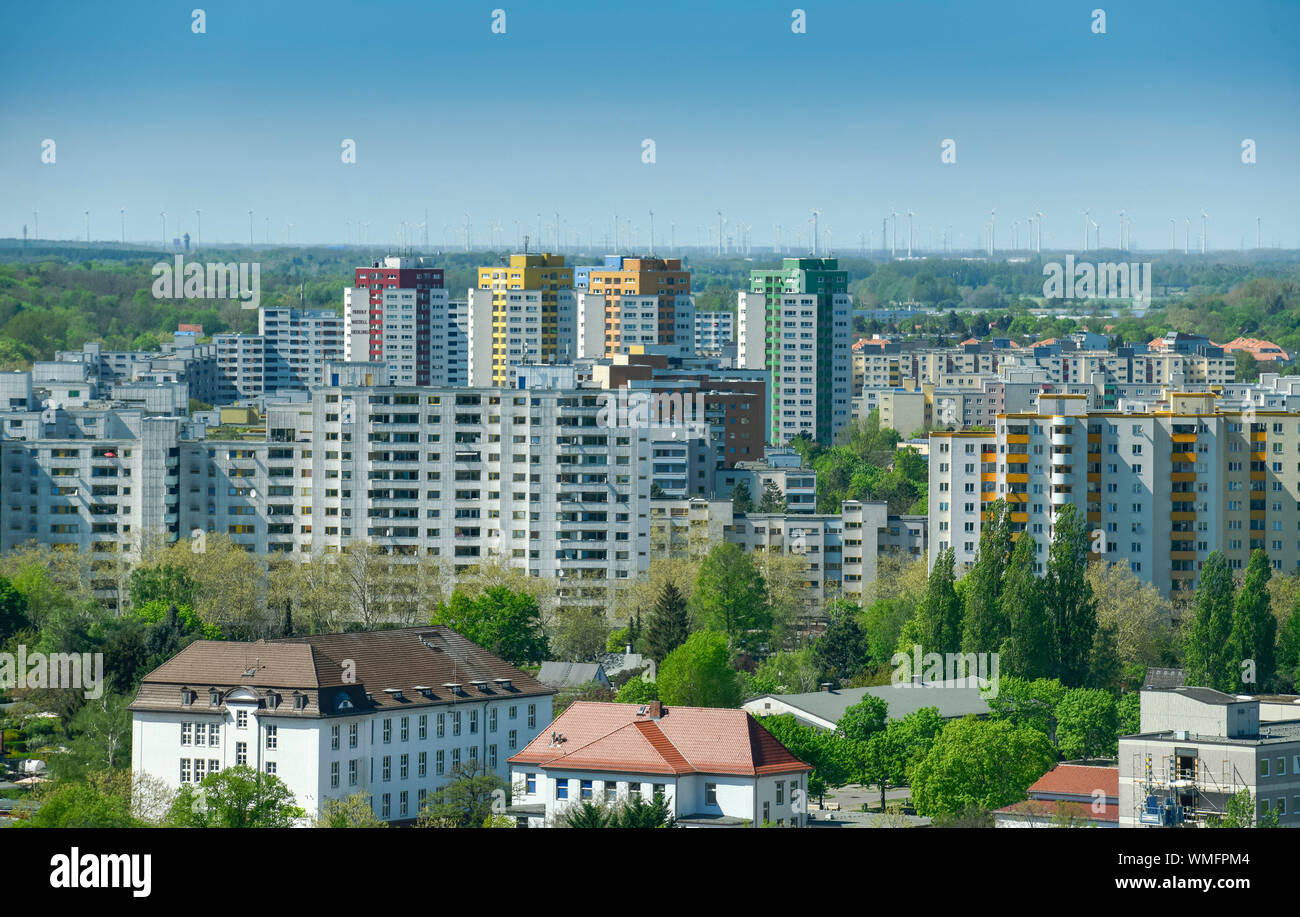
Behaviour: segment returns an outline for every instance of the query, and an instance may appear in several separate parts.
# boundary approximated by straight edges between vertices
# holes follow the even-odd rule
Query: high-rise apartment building
[[[981,524],[990,502],[1000,499],[1010,504],[1012,527],[1035,537],[1038,573],[1044,572],[1056,513],[1072,504],[1092,533],[1095,557],[1128,565],[1135,575],[1173,597],[1191,594],[1205,558],[1214,550],[1222,551],[1231,567],[1243,570],[1253,549],[1265,549],[1275,569],[1293,573],[1300,565],[1300,414],[1236,409],[1216,404],[1216,393],[1172,393],[1163,410],[1088,411],[1086,395],[1040,394],[1037,412],[998,415],[995,432],[932,432],[930,455],[930,558],[951,545],[959,570],[977,559]]]
[[[565,265],[564,256],[547,253],[512,254],[507,264],[479,267],[477,290],[470,291],[469,306],[471,329],[470,355],[472,384],[502,386],[509,384],[509,366],[521,363],[554,363],[572,359],[575,333],[573,267]]]
[[[772,403],[770,441],[780,445],[801,434],[827,443],[850,418],[852,373],[851,348],[852,300],[847,291],[847,272],[839,269],[836,258],[785,258],[780,269],[758,269],[751,272],[750,289],[738,295],[737,365],[746,368],[767,368],[772,373],[771,392]]]
[[[602,266],[583,267],[579,272],[585,292],[605,297],[604,355],[634,352],[634,348],[646,348],[646,352],[657,352],[653,348],[669,348],[675,354],[694,353],[694,302],[690,294],[690,272],[683,269],[680,259],[610,255],[606,257]]]
[[[389,256],[368,266],[355,268],[355,286],[344,290],[346,326],[344,357],[348,362],[386,362],[399,384],[424,385],[446,383],[444,364],[435,360],[434,342],[446,341],[448,333],[449,302],[442,269],[426,265],[423,258]]]

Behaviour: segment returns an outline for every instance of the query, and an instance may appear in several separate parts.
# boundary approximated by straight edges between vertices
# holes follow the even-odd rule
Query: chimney
[[[647,706],[648,708],[647,713],[650,718],[656,720],[662,717],[663,713],[663,708],[660,701],[651,701]]]
[[[832,688],[832,683],[828,682],[824,682],[819,685],[819,691],[829,693]]]
[[[627,655],[631,655],[633,652],[633,646],[630,642],[625,645],[625,651]]]

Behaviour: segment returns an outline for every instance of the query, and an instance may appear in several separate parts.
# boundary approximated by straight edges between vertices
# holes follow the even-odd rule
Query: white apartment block
[[[427,796],[469,766],[504,777],[508,774],[507,758],[527,746],[550,723],[553,690],[442,625],[413,628],[315,636],[249,643],[198,640],[146,676],[132,705],[132,772],[155,778],[174,791],[201,782],[207,775],[239,765],[282,779],[310,819],[321,813],[327,801],[366,792],[375,815],[387,822],[413,822]]]
[[[1173,393],[1161,410],[1088,411],[1085,395],[1041,394],[1037,413],[999,415],[996,431],[931,434],[930,479],[930,560],[947,547],[953,547],[959,571],[976,561],[983,512],[992,500],[1010,502],[1014,527],[1030,533],[1037,543],[1039,573],[1044,569],[1056,511],[1071,503],[1094,534],[1100,558],[1127,565],[1141,579],[1174,596],[1195,587],[1201,565],[1212,550],[1222,550],[1233,569],[1244,569],[1252,549],[1266,550],[1275,569],[1291,573],[1300,567],[1300,413],[1224,410],[1213,393]]]
[[[304,388],[325,383],[324,373],[325,364],[343,359],[345,351],[345,318],[332,310],[309,310],[286,308],[261,308],[259,312],[259,334],[265,342],[267,364],[265,371],[264,390],[269,391]]]
[[[735,342],[735,316],[729,311],[702,311],[695,314],[694,329],[695,352],[702,354],[720,354],[725,346]]]

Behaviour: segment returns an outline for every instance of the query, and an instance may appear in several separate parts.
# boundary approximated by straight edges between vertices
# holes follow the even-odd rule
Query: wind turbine
[[[996,243],[996,207],[990,210],[990,223],[989,252],[991,258],[995,255]]]
[[[1171,243],[1170,252],[1176,252],[1176,219],[1172,218],[1170,219],[1171,227]]]
[[[196,250],[201,247],[201,209],[196,209],[195,211],[196,215],[196,233],[195,246]]]
[[[1092,224],[1095,230],[1095,250],[1100,250],[1101,246],[1100,241],[1100,224],[1094,220]]]
[[[814,209],[811,212],[812,236],[812,250],[814,259],[819,256],[819,230],[818,221],[820,214],[820,210]]]
[[[1190,219],[1185,216],[1185,243],[1184,252],[1185,256],[1189,254],[1190,244]]]
[[[248,210],[250,239],[250,248],[252,248],[254,244],[253,214],[253,210]]]
[[[90,211],[88,209],[84,211],[85,220],[86,236],[86,240],[88,244],[90,241],[89,218]]]
[[[896,258],[897,238],[897,212],[891,209],[892,230],[891,253],[891,258]]]
[[[912,259],[913,239],[913,220],[914,212],[909,209],[907,212],[909,222],[908,229],[908,259]]]
[[[165,250],[167,246],[166,214],[163,210],[160,214],[162,221],[162,228],[163,246]]]
[[[1119,216],[1120,224],[1119,251],[1125,251],[1124,238],[1125,212],[1122,208],[1117,214]]]
[[[121,240],[124,245],[125,241],[125,207],[120,208],[121,224]]]
[[[1018,221],[1014,219],[1012,223],[1013,233],[1013,241],[1012,252],[1018,250]]]
[[[1207,254],[1207,227],[1208,215],[1204,210],[1201,215],[1202,219],[1201,250],[1202,255]]]
[[[1037,252],[1041,255],[1042,247],[1042,219],[1044,215],[1041,211],[1036,211],[1037,223]]]
[[[1257,241],[1256,248],[1258,249],[1262,247],[1261,242],[1261,219],[1258,215],[1256,219],[1257,227]]]
[[[39,210],[33,210],[34,234],[34,239],[39,239],[39,224],[38,220]]]
[[[1084,245],[1083,249],[1086,253],[1088,249],[1088,234],[1091,221],[1088,208],[1081,211],[1084,218]]]

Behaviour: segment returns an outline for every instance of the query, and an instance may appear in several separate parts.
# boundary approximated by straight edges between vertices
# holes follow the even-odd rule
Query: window
[[[382,759],[382,778],[383,782],[389,782],[391,779],[391,756],[384,756]]]
[[[469,734],[477,734],[478,730],[478,710],[471,710],[469,718]]]
[[[181,739],[180,744],[183,746],[187,746],[192,744],[192,731],[194,723],[184,722],[181,725]]]
[[[339,766],[339,761],[333,761],[330,766],[330,784],[331,788],[338,788],[340,779]]]
[[[617,798],[617,783],[613,781],[605,781],[604,786],[606,803],[612,804],[616,802]]]
[[[274,775],[276,772],[276,763],[268,760],[265,764],[265,770],[267,774]]]
[[[653,797],[657,800],[661,800],[665,798],[666,792],[666,784],[653,784]]]
[[[452,736],[458,736],[461,734],[461,713],[458,711],[452,713]]]
[[[331,750],[337,751],[340,747],[340,725],[333,725],[331,728]]]
[[[427,752],[418,752],[417,761],[417,775],[420,779],[426,777],[427,773]]]
[[[349,786],[356,786],[358,782],[358,762],[355,758],[349,761]]]
[[[408,791],[401,791],[399,795],[399,816],[404,817],[408,815]]]
[[[569,782],[566,778],[566,780],[556,780],[556,800],[568,800]]]
[[[440,749],[436,751],[435,764],[436,775],[443,775],[445,771],[445,751]]]
[[[527,773],[525,782],[526,788],[526,793],[530,795],[536,792],[536,773]]]
[[[382,818],[388,818],[391,816],[391,794],[385,793],[382,797]]]
[[[245,742],[236,742],[236,765],[247,766],[247,746]]]
[[[266,729],[266,749],[274,749],[277,747],[278,727],[274,725],[268,725]]]
[[[513,720],[517,718],[517,706],[513,705],[509,707],[509,719]]]
[[[705,783],[705,804],[713,807],[717,806],[717,783]]]
[[[776,803],[780,805],[784,804],[784,781],[777,781],[775,787]]]
[[[391,743],[392,735],[392,722],[391,718],[385,718],[383,722],[382,730],[383,742],[387,744]]]
[[[497,744],[489,744],[488,767],[491,770],[495,770],[497,766]]]
[[[418,719],[417,734],[419,740],[425,740],[427,737],[427,715],[420,715]]]
[[[530,729],[535,728],[536,724],[536,704],[528,704],[528,715],[527,724]]]
[[[180,783],[186,783],[191,781],[191,759],[183,758],[180,761]]]
[[[1265,758],[1261,758],[1259,764],[1259,777],[1269,777],[1269,759]]]
[[[400,721],[400,740],[405,743],[409,738],[409,717],[403,716]]]
[[[440,713],[437,714],[436,727],[436,734],[439,739],[445,736],[445,714]]]
[[[211,747],[218,747],[220,743],[220,737],[219,724],[212,723],[208,725],[208,745]]]
[[[517,745],[517,730],[510,730],[508,734],[508,748],[513,751]]]
[[[242,729],[247,728],[248,719],[248,715],[247,711],[241,710],[236,713],[236,727]]]
[[[498,708],[494,707],[489,712],[489,731],[494,732],[498,729]]]
[[[409,754],[402,754],[399,759],[399,779],[404,780],[408,779],[409,773]]]
[[[768,801],[763,801],[763,822],[768,823],[771,819],[770,804]]]
[[[354,749],[358,747],[358,725],[354,723],[349,725],[349,748]]]

